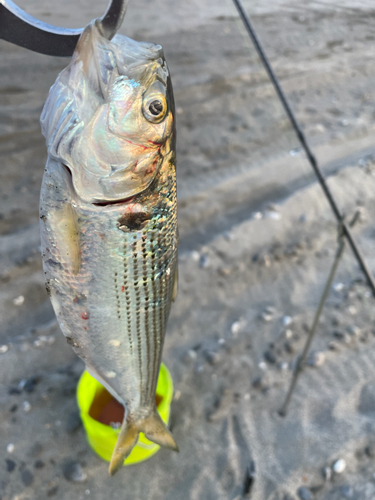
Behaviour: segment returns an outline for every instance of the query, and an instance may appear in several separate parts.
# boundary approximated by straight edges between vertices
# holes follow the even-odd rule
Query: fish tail
[[[138,439],[139,433],[142,431],[149,440],[161,446],[178,452],[179,450],[177,445],[171,433],[161,418],[156,409],[153,412],[149,417],[135,421],[128,421],[124,420],[111,460],[109,468],[110,475],[114,475],[122,466],[125,460],[130,454]]]
[[[147,439],[161,446],[172,450],[178,452],[179,450],[178,446],[174,439],[172,434],[169,430],[165,423],[164,423],[156,409],[154,409],[153,413],[146,419],[144,420],[143,425],[141,430],[143,431]]]
[[[125,460],[129,455],[137,442],[140,430],[137,427],[133,422],[128,422],[124,419],[117,441],[115,448],[112,455],[111,460],[109,467],[109,474],[112,476],[121,468]]]

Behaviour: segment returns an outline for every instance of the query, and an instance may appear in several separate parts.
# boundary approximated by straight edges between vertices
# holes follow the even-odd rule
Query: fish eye
[[[160,94],[154,95],[156,94],[151,94],[144,100],[143,109],[143,114],[147,120],[153,123],[159,123],[165,118],[167,111],[167,103],[164,95]]]
[[[151,114],[155,116],[159,116],[163,111],[163,105],[161,101],[156,99],[157,100],[152,101],[150,105],[149,106],[149,110]]]

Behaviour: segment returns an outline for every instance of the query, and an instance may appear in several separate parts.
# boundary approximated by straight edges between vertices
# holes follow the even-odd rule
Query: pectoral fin
[[[65,203],[62,208],[60,208],[50,214],[50,224],[54,231],[55,241],[59,249],[62,261],[67,263],[74,275],[78,274],[80,266],[80,232],[76,213],[70,203]]]

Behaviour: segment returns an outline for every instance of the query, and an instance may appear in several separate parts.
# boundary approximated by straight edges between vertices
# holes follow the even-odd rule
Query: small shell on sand
[[[63,469],[63,473],[65,478],[69,481],[76,482],[83,482],[87,479],[87,475],[83,470],[81,466],[78,462],[73,461],[66,464],[65,465]]]
[[[339,474],[343,473],[346,468],[346,461],[343,459],[339,459],[333,463],[332,467],[333,471],[337,474]]]
[[[14,444],[13,443],[9,443],[7,446],[7,452],[9,453],[13,453],[13,452],[15,448]]]
[[[307,364],[310,366],[317,367],[321,366],[325,361],[325,356],[324,352],[318,351],[313,351],[309,356],[307,360]]]
[[[24,300],[24,296],[21,295],[13,299],[13,303],[14,305],[19,306],[23,304],[25,299]]]
[[[28,401],[24,401],[23,404],[23,409],[27,414],[31,409],[31,405]]]

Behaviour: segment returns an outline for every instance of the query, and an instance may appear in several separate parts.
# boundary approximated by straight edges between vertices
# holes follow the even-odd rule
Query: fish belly
[[[99,206],[82,202],[75,196],[69,171],[59,162],[49,159],[43,179],[40,208],[43,264],[47,288],[62,331],[75,351],[85,362],[90,373],[103,383],[127,408],[127,418],[134,419],[146,418],[155,407],[155,393],[167,320],[170,308],[177,258],[176,186],[174,166],[164,165],[152,191],[138,196],[136,201]]]

